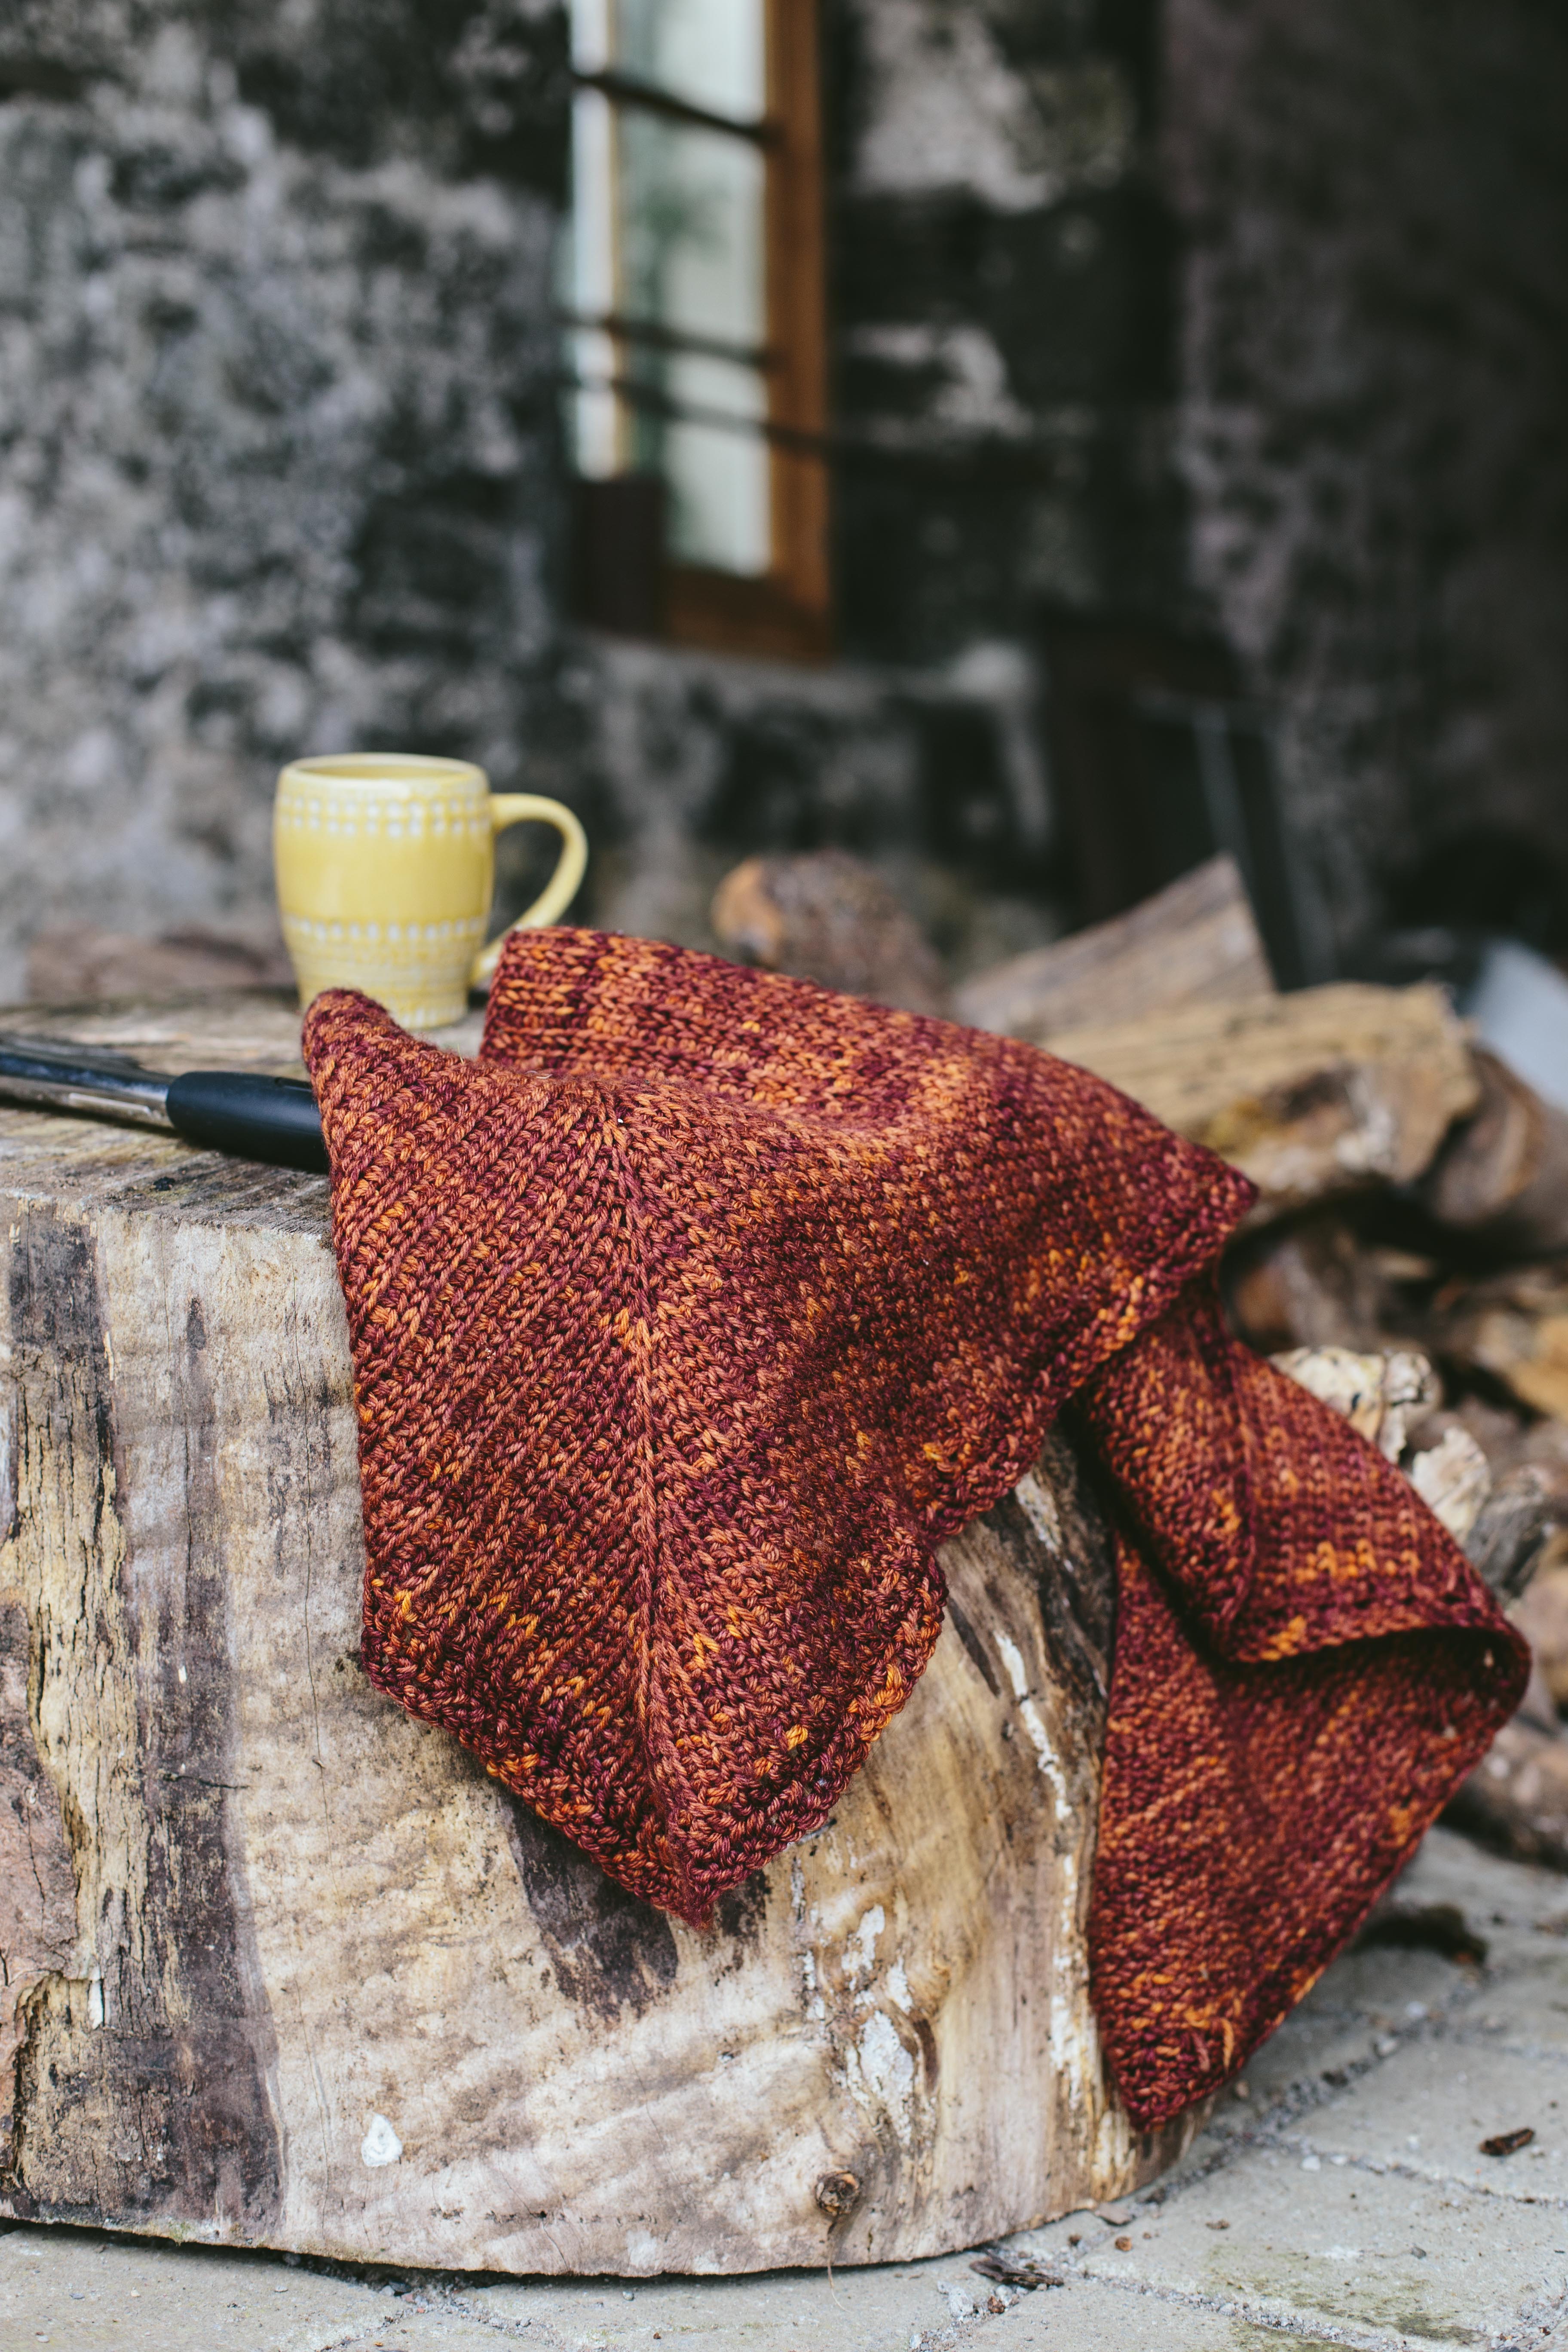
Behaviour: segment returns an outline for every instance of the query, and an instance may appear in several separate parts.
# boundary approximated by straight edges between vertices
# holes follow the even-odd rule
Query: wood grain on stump
[[[0,1175],[8,1255],[0,1397],[0,2063],[15,2070],[0,2145],[0,2210],[12,2215],[404,2263],[536,2273],[702,2271],[908,2258],[958,2247],[1126,2190],[1172,2158],[1188,2133],[1135,2137],[1108,2089],[1088,1996],[1085,1944],[1112,1595],[1105,1536],[1065,1443],[1053,1438],[1029,1478],[943,1551],[953,1606],[931,1668],[826,1827],[728,1896],[704,1933],[637,1903],[506,1793],[450,1738],[411,1720],[367,1684],[357,1661],[362,1546],[350,1360],[322,1179],[258,1169],[126,1130],[0,1109]],[[295,1061],[298,1021],[268,1001],[58,1022],[169,1066]]]

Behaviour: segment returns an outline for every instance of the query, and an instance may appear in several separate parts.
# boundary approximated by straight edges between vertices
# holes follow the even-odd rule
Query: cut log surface
[[[930,1669],[826,1825],[722,1901],[711,1929],[693,1932],[630,1898],[506,1793],[449,1738],[416,1723],[368,1685],[357,1662],[362,1547],[350,1359],[321,1179],[228,1161],[143,1134],[0,1108],[0,1178],[9,1248],[0,1412],[0,1948],[5,1989],[0,2212],[342,2257],[524,2273],[718,2272],[931,2255],[1125,2192],[1175,2156],[1193,2125],[1138,2138],[1109,2090],[1089,2000],[1085,1944],[1112,1596],[1107,1540],[1064,1442],[1054,1438],[1017,1491],[944,1549],[952,1610]],[[276,1002],[79,1014],[56,1025],[171,1066],[294,1063],[298,1021]]]
[[[1272,974],[1238,868],[1231,856],[1216,856],[1124,915],[975,974],[955,992],[956,1017],[973,1026],[1045,1045],[1064,1030],[1138,1020],[1152,1007],[1243,1002],[1273,991]]]
[[[885,879],[872,866],[840,850],[746,859],[721,881],[710,912],[714,933],[725,953],[740,961],[815,982],[820,985],[919,1013],[943,1015],[949,1007],[942,967],[919,926]]]

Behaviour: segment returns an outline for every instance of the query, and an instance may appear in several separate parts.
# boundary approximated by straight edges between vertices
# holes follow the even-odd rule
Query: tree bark
[[[1089,2000],[1085,1944],[1112,1602],[1107,1538],[1069,1450],[1055,1438],[1016,1493],[944,1549],[952,1610],[930,1670],[826,1826],[727,1897],[701,1934],[633,1901],[508,1795],[453,1740],[410,1719],[366,1683],[357,1661],[362,1546],[350,1360],[321,1179],[253,1168],[133,1132],[0,1109],[0,1184],[8,1252],[0,1465],[0,1946],[13,2082],[0,2211],[364,2260],[531,2273],[708,2271],[904,2259],[969,2244],[1131,2189],[1177,2154],[1192,2125],[1139,2138],[1109,2089]],[[298,1020],[259,1004],[76,1024],[163,1064],[293,1062]]]

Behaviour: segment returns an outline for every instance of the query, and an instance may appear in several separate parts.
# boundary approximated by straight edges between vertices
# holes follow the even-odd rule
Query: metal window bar
[[[620,341],[642,343],[653,348],[714,357],[763,373],[775,372],[782,364],[782,355],[770,346],[744,344],[668,327],[618,313],[590,313],[558,306],[555,315],[560,322],[574,329],[600,332]],[[684,415],[679,404],[674,404],[675,413]]]
[[[668,418],[765,441],[789,454],[816,458],[830,467],[856,466],[942,479],[1055,481],[1059,459],[1055,443],[1036,445],[989,440],[927,446],[879,440],[868,435],[824,432],[679,400],[650,384],[614,373],[586,375],[558,370],[551,380],[563,391],[608,394]]]
[[[782,135],[781,126],[766,115],[752,119],[729,116],[682,99],[656,85],[608,68],[593,69],[574,68],[570,77],[576,89],[597,91],[615,105],[646,110],[692,128],[703,129],[760,145],[774,144]]]

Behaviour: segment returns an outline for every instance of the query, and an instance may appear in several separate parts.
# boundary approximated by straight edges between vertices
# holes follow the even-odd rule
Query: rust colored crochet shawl
[[[416,1041],[361,995],[331,992],[310,1008],[305,1039],[332,1170],[333,1227],[355,1361],[367,1558],[363,1659],[370,1678],[416,1715],[446,1727],[628,1889],[695,1923],[728,1888],[822,1821],[922,1671],[941,1629],[945,1591],[934,1549],[1016,1483],[1064,1406],[1109,1472],[1119,1503],[1120,1601],[1091,1925],[1093,1990],[1110,2062],[1133,2120],[1154,2124],[1220,2084],[1307,1989],[1517,1701],[1521,1648],[1455,1546],[1402,1478],[1340,1419],[1226,1336],[1207,1270],[1252,1196],[1246,1180],[1094,1077],[1029,1047],[649,942],[559,929],[513,937],[499,968],[477,1064]]]

